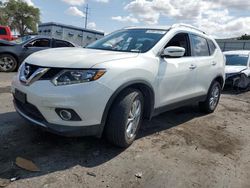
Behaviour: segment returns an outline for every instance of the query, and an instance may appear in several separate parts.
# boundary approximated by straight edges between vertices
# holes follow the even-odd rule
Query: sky
[[[90,11],[88,25],[89,28],[99,30],[108,33],[121,28],[129,26],[155,26],[153,25],[169,26],[176,23],[183,23],[190,24],[217,38],[228,38],[237,37],[246,34],[250,34],[250,0],[22,0],[27,2],[30,5],[40,8],[41,12],[41,22],[56,22],[83,27],[84,25],[84,7],[88,4]]]

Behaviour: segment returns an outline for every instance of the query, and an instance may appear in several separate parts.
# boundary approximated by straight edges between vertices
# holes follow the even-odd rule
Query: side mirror
[[[170,46],[166,48],[165,48],[162,54],[163,57],[174,57],[178,58],[179,57],[183,57],[185,53],[185,48],[181,47],[174,46]]]

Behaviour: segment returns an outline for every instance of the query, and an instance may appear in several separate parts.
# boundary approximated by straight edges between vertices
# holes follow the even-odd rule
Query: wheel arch
[[[134,81],[131,81],[126,83],[122,85],[114,92],[110,98],[107,103],[104,111],[102,117],[101,125],[102,127],[100,131],[99,138],[102,134],[104,129],[107,122],[108,115],[111,108],[117,98],[122,92],[129,88],[132,88],[137,89],[143,94],[144,100],[144,107],[145,105],[144,112],[144,118],[149,119],[151,119],[153,114],[154,109],[155,97],[154,91],[152,85],[147,82],[143,80],[138,80]]]
[[[20,63],[19,59],[17,55],[11,52],[0,52],[0,55],[6,54],[10,55],[14,57],[17,63],[17,66],[15,70],[17,70],[20,65]]]
[[[223,76],[222,75],[218,75],[213,81],[213,82],[216,81],[220,83],[222,89],[224,87],[225,81]]]
[[[16,60],[19,65],[19,59],[17,55],[11,52],[0,52],[0,55],[5,54],[7,54],[13,56]]]

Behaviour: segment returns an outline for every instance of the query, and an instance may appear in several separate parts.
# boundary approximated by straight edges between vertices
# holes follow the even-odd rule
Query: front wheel
[[[122,147],[127,147],[132,144],[135,139],[141,123],[143,115],[144,101],[142,93],[138,90],[134,89],[127,89],[117,98],[112,107],[109,115],[107,124],[105,130],[105,134],[107,139],[112,143],[117,146]]]
[[[221,86],[219,82],[215,81],[211,84],[211,85],[207,95],[206,101],[202,102],[199,103],[199,106],[202,112],[209,113],[210,113],[214,112],[219,102],[220,97],[221,93]]]
[[[0,54],[0,72],[12,72],[16,69],[18,64],[17,63],[16,59],[11,55],[7,54]]]

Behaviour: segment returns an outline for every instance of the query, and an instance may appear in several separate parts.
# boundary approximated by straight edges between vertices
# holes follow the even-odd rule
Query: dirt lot
[[[195,106],[187,107],[166,113],[156,117],[150,122],[144,121],[140,134],[135,142],[130,148],[123,150],[115,148],[102,139],[88,138],[65,138],[48,133],[34,127],[30,126],[17,115],[12,104],[12,97],[9,92],[10,81],[13,74],[0,73],[0,186],[4,184],[8,179],[16,177],[20,179],[10,183],[8,187],[38,188],[45,187],[161,187],[250,187],[250,92],[239,94],[228,93],[223,95],[219,106],[216,112],[210,115],[200,114]],[[23,170],[15,165],[15,159],[19,156],[31,160],[40,168],[41,172],[31,172]],[[136,177],[136,173],[142,173],[141,178]]]

